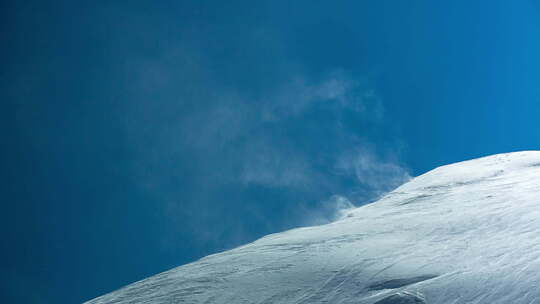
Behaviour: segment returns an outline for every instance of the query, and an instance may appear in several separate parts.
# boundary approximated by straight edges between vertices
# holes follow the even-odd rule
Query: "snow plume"
[[[327,172],[327,167],[338,161],[342,167],[344,160],[337,153],[343,149],[350,150],[371,143],[358,139],[356,131],[350,127],[348,119],[359,119],[370,125],[379,123],[382,119],[384,111],[380,100],[373,91],[360,82],[352,78],[342,71],[334,71],[319,82],[310,82],[301,77],[296,77],[269,96],[260,101],[261,107],[252,109],[252,116],[259,118],[251,127],[254,132],[264,128],[272,133],[278,130],[281,134],[262,134],[257,139],[247,142],[241,177],[244,184],[257,184],[273,187],[299,187],[328,185],[333,182],[328,180],[332,172]],[[374,168],[382,164],[379,158],[369,155],[362,155],[368,153],[365,148],[359,157],[364,157],[364,166],[370,165]],[[299,133],[299,131],[305,132],[297,138],[282,134],[288,132]],[[312,145],[318,149],[325,149],[325,151],[308,150],[303,144]],[[383,165],[387,167],[393,164],[389,159]],[[369,184],[373,187],[377,181],[371,180]],[[358,176],[358,180],[364,184],[364,179]],[[381,178],[385,169],[379,171]]]
[[[377,144],[365,137],[352,126],[350,119],[358,119],[366,126],[377,129],[384,121],[384,110],[382,102],[375,92],[360,81],[354,79],[342,71],[333,71],[324,79],[316,83],[309,82],[302,78],[296,78],[262,102],[263,106],[255,116],[260,118],[259,124],[269,129],[275,128],[284,132],[290,132],[289,128],[309,129],[312,122],[305,118],[314,113],[322,114],[315,123],[322,126],[314,128],[315,134],[306,133],[307,138],[301,138],[297,141],[293,141],[289,138],[264,134],[256,140],[249,142],[244,153],[240,178],[244,185],[258,185],[271,188],[287,188],[292,191],[305,190],[316,193],[320,188],[331,195],[314,204],[312,202],[303,213],[308,215],[305,222],[318,224],[336,219],[342,208],[348,208],[354,204],[361,205],[376,199],[410,179],[408,169],[399,161],[399,152],[397,148],[381,151],[377,150]],[[312,144],[316,141],[315,146],[324,150],[306,150],[302,143]],[[294,120],[306,125],[299,126]]]
[[[133,118],[146,121],[147,128],[130,130],[136,140],[145,140],[140,146],[135,178],[157,202],[165,217],[169,218],[170,234],[163,243],[171,244],[182,234],[197,244],[231,247],[243,243],[261,235],[301,225],[323,224],[339,218],[343,210],[369,202],[410,178],[407,171],[399,162],[398,148],[379,149],[377,130],[385,125],[383,102],[367,82],[338,69],[318,79],[293,77],[277,86],[262,91],[259,98],[231,88],[217,88],[213,90],[196,90],[195,96],[178,93],[188,101],[180,99],[140,107],[140,112]],[[383,142],[387,146],[397,146],[392,142]],[[205,101],[202,107],[196,103]]]
[[[280,120],[292,116],[298,116],[304,113],[314,106],[325,104],[331,108],[356,112],[367,112],[375,117],[380,118],[382,110],[382,106],[379,100],[373,97],[373,91],[366,89],[359,81],[354,80],[343,71],[339,70],[331,71],[324,79],[317,82],[311,82],[302,77],[295,77],[287,84],[280,88],[278,92],[266,100],[263,110],[263,120],[272,121]]]
[[[371,200],[380,198],[380,196],[392,190],[411,179],[408,169],[399,163],[399,161],[390,157],[383,159],[368,148],[364,147],[359,147],[340,156],[336,165],[336,169],[343,174],[356,177],[358,183],[357,188],[353,193],[363,192],[364,199]]]
[[[355,207],[349,199],[343,196],[339,195],[332,195],[329,199],[323,200],[318,208],[307,212],[303,222],[307,225],[319,225],[334,221],[339,219],[346,215],[348,211],[353,209]]]
[[[140,82],[140,89],[134,89],[132,103],[126,111],[126,137],[133,150],[133,179],[155,203],[169,234],[163,242],[167,247],[183,238],[194,243],[193,247],[224,248],[239,245],[262,235],[302,225],[319,224],[336,219],[344,208],[368,202],[407,179],[407,170],[401,166],[395,140],[382,130],[388,126],[383,103],[370,80],[338,68],[309,78],[299,69],[285,65],[280,76],[260,86],[247,87],[223,83],[222,77],[213,74],[198,46],[186,45],[178,50],[172,49],[138,68],[130,66],[127,72]]]

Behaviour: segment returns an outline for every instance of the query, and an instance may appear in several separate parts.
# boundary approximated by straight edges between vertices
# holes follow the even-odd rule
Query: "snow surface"
[[[413,303],[443,304],[462,303],[540,303],[540,151],[528,151],[496,155],[440,167],[416,178],[403,185],[376,202],[350,211],[342,219],[326,225],[296,229],[266,236],[250,244],[225,252],[208,256],[200,260],[154,276],[88,302],[92,304],[105,303],[330,303],[402,304]]]

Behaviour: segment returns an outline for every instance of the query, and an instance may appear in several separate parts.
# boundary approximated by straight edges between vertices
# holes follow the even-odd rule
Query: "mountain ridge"
[[[409,181],[375,202],[349,211],[341,219],[326,225],[299,228],[266,236],[252,243],[224,252],[210,255],[192,263],[178,267],[135,283],[85,303],[91,304],[120,303],[358,303],[372,304],[429,303],[540,303],[540,291],[535,290],[540,280],[540,174],[540,151],[524,151],[489,156],[438,167]]]

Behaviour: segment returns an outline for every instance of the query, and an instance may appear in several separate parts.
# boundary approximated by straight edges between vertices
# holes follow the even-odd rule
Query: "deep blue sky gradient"
[[[335,164],[344,152],[369,154],[375,165],[389,162],[415,176],[443,164],[497,153],[540,148],[540,3],[536,1],[240,1],[4,1],[1,5],[0,87],[2,140],[0,182],[2,208],[0,223],[1,248],[0,303],[75,303],[88,300],[132,282],[207,255],[254,240],[260,236],[328,218],[325,201],[334,194],[346,195],[356,206],[375,198],[378,183],[385,183],[394,170],[378,172],[377,180],[363,180]],[[318,91],[333,81],[350,84],[340,99]]]

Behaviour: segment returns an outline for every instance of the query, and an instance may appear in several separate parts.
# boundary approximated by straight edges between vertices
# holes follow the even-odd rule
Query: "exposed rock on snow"
[[[198,261],[154,276],[88,302],[92,304],[111,303],[288,303],[394,304],[423,303],[431,304],[476,303],[504,304],[511,303],[540,303],[540,197],[540,153],[531,151],[497,155],[440,167],[414,179],[398,188],[375,203],[351,210],[342,219],[326,225],[296,229],[267,236],[253,243],[228,251],[206,257]]]

